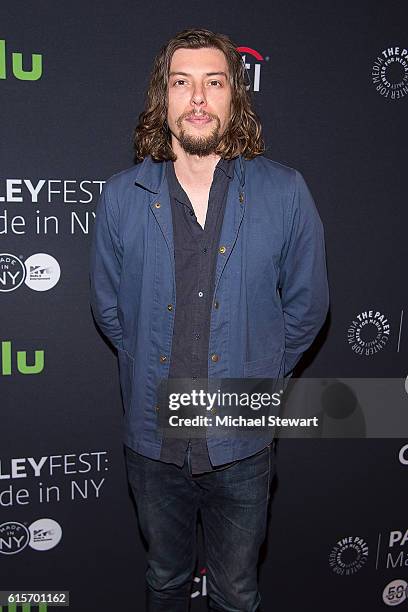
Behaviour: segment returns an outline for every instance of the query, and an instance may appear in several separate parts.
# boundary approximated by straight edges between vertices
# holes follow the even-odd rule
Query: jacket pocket
[[[244,362],[244,378],[255,378],[259,377],[278,378],[281,374],[281,368],[285,351],[281,350],[273,355],[252,361]]]
[[[123,404],[125,412],[130,412],[132,398],[132,394],[134,371],[134,359],[125,349],[118,348],[119,374]]]

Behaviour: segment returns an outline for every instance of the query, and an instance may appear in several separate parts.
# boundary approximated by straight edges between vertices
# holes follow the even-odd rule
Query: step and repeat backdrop
[[[228,34],[240,50],[249,75],[255,108],[262,122],[268,157],[300,170],[309,185],[325,227],[331,298],[330,315],[316,342],[301,362],[298,373],[304,377],[407,379],[408,371],[407,205],[408,11],[403,2],[314,2],[257,0],[237,5],[233,0],[184,3],[159,0],[153,5],[135,0],[27,3],[4,0],[0,12],[0,591],[69,591],[72,612],[143,610],[145,553],[126,476],[122,440],[122,412],[116,356],[95,327],[89,305],[88,261],[97,201],[107,177],[133,164],[132,132],[142,108],[154,55],[169,38],[186,27],[201,27]],[[289,439],[279,441],[268,537],[261,554],[260,583],[264,610],[278,612],[305,611],[383,610],[397,606],[408,611],[408,520],[407,515],[408,431],[397,431],[385,438]],[[196,612],[207,609],[205,556],[201,542],[190,607]]]

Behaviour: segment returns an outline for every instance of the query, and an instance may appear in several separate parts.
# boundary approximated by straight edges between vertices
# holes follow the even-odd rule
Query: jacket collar
[[[138,172],[135,180],[135,184],[144,188],[153,193],[159,193],[162,187],[166,174],[165,170],[166,166],[166,162],[156,162],[149,155],[137,166]],[[236,158],[236,162],[234,165],[234,171],[237,175],[241,186],[243,187],[245,183],[245,172],[244,161],[241,155]]]

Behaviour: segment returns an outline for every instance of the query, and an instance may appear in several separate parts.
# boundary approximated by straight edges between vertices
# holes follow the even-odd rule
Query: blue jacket
[[[221,235],[216,270],[213,305],[211,313],[208,364],[208,378],[271,378],[288,377],[304,352],[310,346],[326,318],[329,301],[323,226],[310,192],[301,174],[294,169],[260,156],[248,161],[240,156],[235,161],[234,176],[230,184]],[[154,162],[149,156],[141,163],[113,176],[106,182],[98,204],[91,253],[91,304],[95,319],[102,331],[117,349],[124,411],[124,442],[137,452],[154,459],[160,458],[161,435],[158,429],[157,392],[160,380],[168,377],[175,312],[177,307],[171,209],[164,162]],[[271,431],[260,431],[258,436],[239,435],[224,437],[207,428],[207,444],[212,465],[218,465],[246,457],[262,449],[274,437]]]

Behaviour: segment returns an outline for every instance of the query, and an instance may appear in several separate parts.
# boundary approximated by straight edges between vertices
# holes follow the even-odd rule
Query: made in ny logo
[[[0,292],[10,292],[18,289],[24,282],[26,286],[35,291],[46,291],[54,287],[58,282],[60,278],[61,272],[58,261],[53,257],[46,253],[36,253],[27,258],[23,264],[21,258],[9,253],[0,253]]]
[[[46,551],[51,549],[58,545],[62,537],[62,528],[58,522],[49,518],[43,518],[35,521],[28,526],[22,523],[13,521],[7,522],[0,525],[0,554],[7,555],[14,555],[21,552],[28,546],[34,550],[39,551]]]
[[[7,53],[6,40],[2,39],[0,41],[0,79],[6,79],[10,73],[10,69],[15,78],[22,81],[36,81],[40,79],[42,75],[42,54],[31,53],[31,66],[29,70],[25,70],[23,66],[28,63],[24,55],[20,52]]]
[[[247,90],[251,89],[251,84],[254,92],[260,92],[261,74],[261,66],[264,61],[269,61],[269,56],[264,57],[256,50],[246,46],[240,46],[236,48],[238,52],[242,54],[242,59],[250,80],[252,83],[246,86]]]

